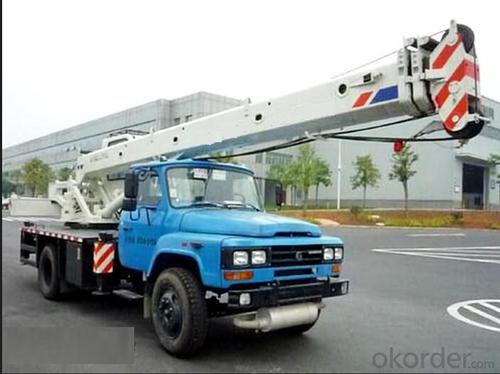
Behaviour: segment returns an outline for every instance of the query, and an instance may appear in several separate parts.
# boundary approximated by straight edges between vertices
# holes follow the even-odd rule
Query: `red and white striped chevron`
[[[99,274],[105,274],[113,272],[113,266],[115,251],[116,248],[115,243],[95,242],[94,246],[93,263],[93,269],[94,273]]]
[[[466,53],[462,42],[462,38],[458,33],[454,38],[451,34],[447,36],[448,42],[440,44],[431,54],[431,68],[436,70],[440,69],[444,72],[445,79],[433,83],[432,92],[432,98],[446,129],[450,131],[458,131],[465,127],[470,120],[469,115],[469,104],[470,96],[479,97],[479,68],[475,59],[472,55]]]

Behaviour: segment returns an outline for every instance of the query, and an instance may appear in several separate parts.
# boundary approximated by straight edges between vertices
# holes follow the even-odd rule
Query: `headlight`
[[[248,265],[248,253],[245,251],[236,251],[234,252],[233,253],[233,265],[240,266]]]
[[[334,259],[334,249],[332,248],[324,248],[323,253],[323,260],[329,261]]]
[[[266,251],[262,250],[255,250],[251,252],[251,263],[254,265],[261,265],[266,263]]]
[[[337,260],[342,260],[343,258],[343,248],[341,247],[337,247],[335,248],[335,252],[334,259]]]

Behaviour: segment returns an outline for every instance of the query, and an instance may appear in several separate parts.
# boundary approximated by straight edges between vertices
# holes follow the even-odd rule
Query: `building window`
[[[181,121],[180,117],[176,117],[175,119],[174,117],[174,125],[176,125],[180,124],[180,119]]]
[[[185,118],[185,122],[187,122],[191,120],[192,119],[192,115],[186,115]]]
[[[284,166],[290,164],[292,161],[293,156],[288,154],[273,152],[271,152],[266,155],[266,164],[273,165],[279,165]]]
[[[296,192],[296,198],[298,199],[302,199],[302,191],[301,189],[297,189]]]
[[[262,163],[263,159],[263,155],[260,153],[261,154],[257,154],[255,159],[256,161],[256,163]]]
[[[495,118],[494,113],[494,109],[488,106],[484,105],[483,106],[483,114],[484,116],[493,120]]]

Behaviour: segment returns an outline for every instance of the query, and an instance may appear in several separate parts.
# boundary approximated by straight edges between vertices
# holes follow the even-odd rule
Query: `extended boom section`
[[[404,116],[408,118],[420,118],[438,114],[443,123],[443,128],[453,137],[461,138],[474,136],[481,130],[484,120],[480,114],[479,73],[472,31],[466,27],[453,23],[440,42],[429,37],[409,38],[398,52],[395,63],[350,75],[310,88],[281,97],[257,103],[247,102],[239,107],[146,135],[80,156],[77,162],[75,180],[59,185],[58,191],[65,191],[63,195],[55,193],[52,198],[63,205],[63,221],[77,223],[107,223],[116,222],[115,212],[120,208],[123,182],[109,177],[125,171],[131,164],[157,159],[161,156],[171,157],[177,155],[191,157],[273,141],[309,135],[320,135],[333,130],[380,120],[388,120]]]

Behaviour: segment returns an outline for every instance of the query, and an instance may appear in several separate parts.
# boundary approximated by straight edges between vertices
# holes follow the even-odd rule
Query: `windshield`
[[[228,208],[261,210],[261,207],[258,194],[253,176],[245,173],[221,169],[205,168],[196,168],[181,167],[173,168],[167,170],[168,187],[170,202],[173,207],[214,206]]]

